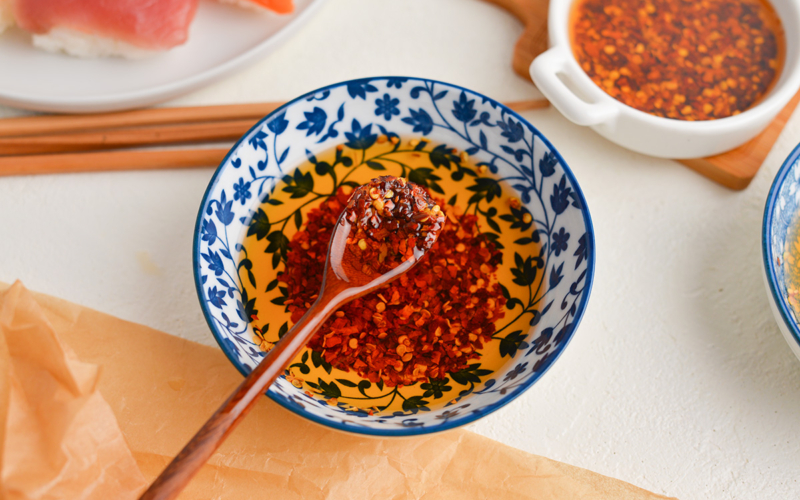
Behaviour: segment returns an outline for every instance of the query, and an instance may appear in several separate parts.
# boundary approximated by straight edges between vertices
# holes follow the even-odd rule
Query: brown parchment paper
[[[32,293],[18,283],[6,291],[7,285],[0,284],[0,337],[7,339],[0,343],[0,430],[3,490],[9,498],[126,498],[142,489],[140,472],[149,483],[243,379],[219,349],[204,346],[51,297]],[[181,495],[182,499],[459,499],[537,499],[557,500],[622,499],[651,500],[667,498],[605,476],[517,450],[462,429],[420,437],[396,439],[363,438],[325,428],[295,415],[264,397]],[[88,472],[58,469],[58,441],[47,429],[60,419],[48,413],[21,429],[14,428],[15,399],[8,397],[20,377],[15,370],[18,360],[7,346],[10,337],[28,337],[39,331],[36,340],[26,340],[21,360],[50,348],[40,343],[59,345],[65,361],[58,365],[72,368],[74,383],[65,378],[64,391],[99,400],[73,416],[77,431],[108,433],[97,442],[97,449],[128,444],[130,456],[115,448],[115,453],[92,452],[88,441],[79,462],[92,464]],[[47,488],[49,477],[35,472],[46,462],[49,470],[59,470],[64,481],[90,488],[108,483],[120,493],[57,496],[36,496],[36,488]],[[29,488],[15,497],[7,494],[20,476]],[[32,444],[42,435],[51,439],[52,448]],[[71,357],[66,344],[72,348],[80,362]],[[112,436],[118,428],[125,440]],[[34,395],[46,400],[47,390]],[[110,471],[120,476],[108,482]],[[9,432],[20,433],[21,437],[9,438]],[[103,369],[98,379],[96,365]],[[43,407],[51,403],[36,401]]]
[[[146,483],[124,439],[113,412],[98,390],[99,370],[97,365],[81,362],[47,322],[32,296],[19,284],[3,295],[0,311],[0,434],[3,497],[9,499],[61,499],[106,498],[135,499],[137,493]]]

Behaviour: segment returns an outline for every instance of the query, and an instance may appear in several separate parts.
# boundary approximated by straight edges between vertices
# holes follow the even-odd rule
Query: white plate
[[[191,27],[188,42],[182,46],[145,60],[129,60],[117,58],[81,59],[61,54],[52,54],[33,48],[29,34],[17,28],[11,29],[0,36],[0,103],[33,110],[55,112],[97,112],[118,110],[151,105],[177,96],[207,84],[265,55],[275,48],[315,12],[324,0],[295,0],[295,13],[285,16],[258,12],[210,1],[202,1]]]

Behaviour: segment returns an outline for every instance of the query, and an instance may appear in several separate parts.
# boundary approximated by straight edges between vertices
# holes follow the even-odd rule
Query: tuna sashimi
[[[199,0],[12,0],[14,18],[20,27],[35,34],[45,34],[54,29],[64,29],[97,37],[124,42],[138,48],[150,51],[165,50],[184,43],[188,37],[189,26],[195,14]]]

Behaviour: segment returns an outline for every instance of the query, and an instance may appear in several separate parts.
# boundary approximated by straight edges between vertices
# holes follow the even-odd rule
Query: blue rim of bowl
[[[800,158],[800,144],[798,144],[782,164],[772,184],[766,201],[762,226],[762,257],[769,287],[784,323],[792,334],[796,342],[800,345],[800,329],[791,314],[789,305],[778,289],[778,281],[773,266],[775,262],[775,256],[772,251],[771,238],[771,230],[773,219],[774,207],[783,184],[792,167]]]
[[[267,396],[285,408],[302,417],[331,428],[356,434],[383,437],[398,437],[422,435],[448,430],[469,424],[503,407],[515,399],[541,378],[560,357],[575,335],[582,319],[592,290],[595,264],[595,238],[593,224],[584,195],[574,175],[559,152],[542,133],[527,120],[514,111],[498,101],[461,86],[436,80],[416,77],[382,76],[375,76],[344,81],[328,85],[306,93],[284,104],[260,120],[234,144],[216,170],[203,196],[196,221],[193,242],[193,269],[196,291],[206,321],[219,346],[234,366],[246,377],[251,371],[241,365],[235,352],[226,346],[214,325],[209,308],[205,302],[200,277],[199,237],[203,217],[209,194],[216,185],[220,173],[232,153],[238,149],[243,140],[272,117],[280,114],[283,110],[308,97],[323,91],[345,86],[349,83],[364,81],[384,80],[392,78],[405,78],[412,81],[435,83],[471,93],[493,103],[529,127],[533,134],[543,141],[558,160],[571,184],[575,187],[581,203],[581,211],[586,227],[586,233],[590,236],[589,241],[586,275],[586,291],[577,309],[572,333],[557,355],[544,370],[531,376],[529,380],[498,402],[456,418],[448,419],[445,423],[430,427],[409,427],[387,430],[357,426],[324,418],[300,410],[295,406],[286,402],[284,398],[267,391]]]

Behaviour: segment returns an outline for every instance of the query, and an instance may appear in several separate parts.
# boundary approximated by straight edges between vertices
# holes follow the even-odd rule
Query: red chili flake
[[[386,273],[407,259],[421,256],[433,245],[445,222],[445,215],[423,188],[400,177],[382,176],[356,189],[350,198],[340,223],[352,225],[346,243],[346,250],[355,262],[363,266],[361,271],[368,275]]]
[[[447,374],[465,369],[470,361],[481,358],[479,352],[496,331],[495,322],[504,317],[505,300],[495,278],[502,256],[494,244],[479,233],[476,215],[465,214],[459,217],[450,216],[435,243],[415,267],[378,291],[348,303],[326,321],[309,344],[309,348],[321,352],[327,362],[340,369],[357,371],[358,375],[375,383],[382,379],[387,386],[407,385],[430,379],[443,379]],[[305,226],[295,234],[289,245],[286,270],[278,277],[288,289],[287,307],[293,323],[298,321],[310,306],[321,285],[328,243],[337,220],[348,203],[349,196],[340,188],[338,193],[307,213]]]
[[[616,99],[632,107],[657,116],[690,121],[716,119],[738,114],[753,105],[765,95],[779,74],[785,51],[783,27],[774,9],[766,0],[705,0],[701,2],[682,0],[582,0],[576,2],[572,10],[571,35],[574,55],[583,69],[601,89]]]

